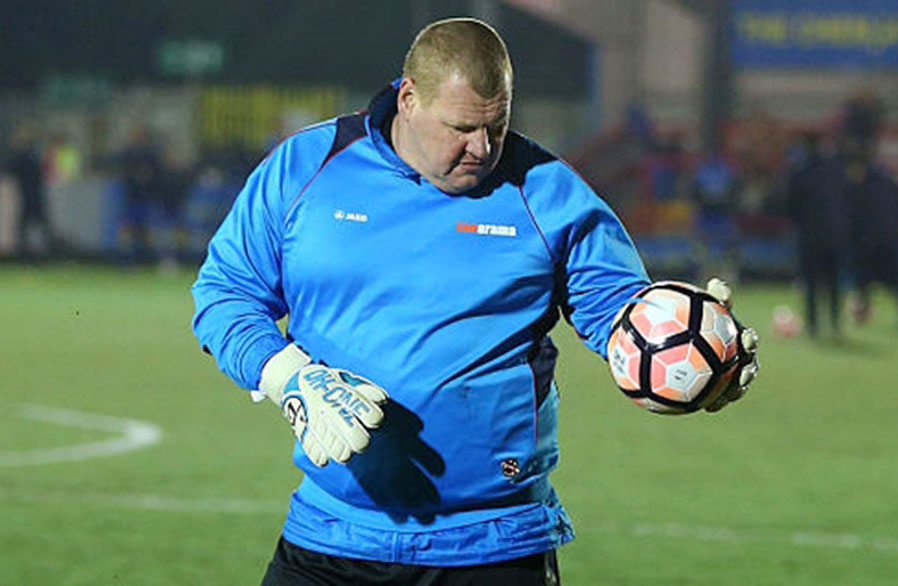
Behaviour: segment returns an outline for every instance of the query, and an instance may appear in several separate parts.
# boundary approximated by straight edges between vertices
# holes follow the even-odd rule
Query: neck
[[[406,137],[406,128],[403,123],[401,118],[401,114],[397,112],[393,119],[389,130],[390,134],[389,141],[394,151],[402,161],[417,172],[420,173],[415,160],[408,151]]]
[[[390,124],[389,132],[388,141],[396,153],[399,154],[399,136],[400,132],[399,125],[399,113],[397,112],[393,117]]]

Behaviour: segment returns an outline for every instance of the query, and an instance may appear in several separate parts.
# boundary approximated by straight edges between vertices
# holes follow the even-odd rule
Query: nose
[[[491,150],[491,146],[489,134],[486,128],[479,128],[470,134],[467,144],[467,152],[473,156],[480,160],[484,160],[489,157]]]

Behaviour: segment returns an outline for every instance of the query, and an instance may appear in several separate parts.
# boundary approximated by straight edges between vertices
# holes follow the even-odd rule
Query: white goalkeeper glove
[[[758,374],[759,366],[757,355],[757,351],[759,344],[759,336],[753,327],[744,327],[739,324],[739,361],[741,365],[738,373],[734,376],[731,384],[715,401],[704,409],[709,412],[716,412],[728,404],[741,398],[746,392],[749,386]],[[729,285],[724,281],[716,277],[710,279],[705,289],[722,304],[730,310],[732,306],[732,291]]]
[[[266,362],[262,372],[259,391],[280,407],[309,459],[318,467],[326,465],[330,459],[344,464],[353,454],[362,452],[370,442],[369,430],[377,427],[383,419],[383,413],[379,406],[387,400],[388,395],[382,388],[345,370],[312,363],[309,357],[294,345],[290,344]]]

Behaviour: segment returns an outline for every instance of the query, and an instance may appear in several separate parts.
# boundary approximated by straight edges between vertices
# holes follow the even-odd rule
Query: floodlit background
[[[516,70],[513,126],[571,162],[624,219],[654,278],[702,279],[718,273],[737,283],[736,313],[762,333],[762,373],[746,401],[713,416],[660,417],[641,412],[616,391],[603,361],[587,352],[565,324],[559,324],[562,462],[553,479],[573,518],[579,538],[560,552],[564,584],[894,584],[898,571],[898,451],[895,440],[898,315],[893,292],[876,283],[866,321],[854,300],[855,276],[847,266],[840,278],[846,298],[840,338],[823,331],[813,340],[804,329],[795,226],[788,213],[788,177],[807,160],[800,137],[818,132],[825,152],[836,153],[848,140],[870,145],[871,160],[889,176],[898,170],[898,9],[893,0],[363,0],[243,2],[232,0],[128,1],[0,0],[4,16],[0,51],[0,584],[258,584],[272,551],[298,474],[290,462],[291,434],[271,405],[253,406],[198,348],[190,332],[190,285],[207,241],[252,167],[284,136],[315,121],[365,107],[371,96],[400,73],[402,58],[417,29],[436,18],[471,14],[493,23],[506,38]],[[124,188],[138,159],[151,180],[138,210],[125,204]],[[32,187],[46,199],[23,225],[23,193]]]

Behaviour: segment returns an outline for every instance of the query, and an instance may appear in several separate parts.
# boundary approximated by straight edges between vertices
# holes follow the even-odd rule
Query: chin
[[[466,173],[459,176],[447,178],[443,182],[442,190],[453,194],[463,193],[471,190],[479,186],[488,176],[491,171],[480,170],[476,173]]]
[[[482,181],[482,179],[472,177],[472,178],[466,180],[447,182],[440,188],[447,193],[456,194],[464,193],[477,187]]]

